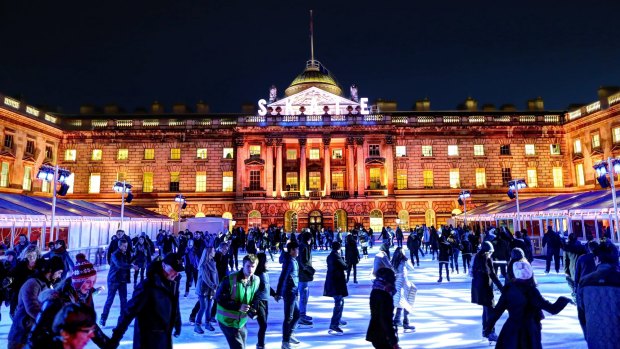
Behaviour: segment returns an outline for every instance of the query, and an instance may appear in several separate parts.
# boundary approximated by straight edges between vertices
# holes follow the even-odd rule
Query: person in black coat
[[[393,298],[395,291],[395,276],[394,271],[388,268],[382,268],[377,271],[377,278],[373,281],[373,285],[370,297],[370,308],[371,316],[366,336],[366,340],[372,343],[374,348],[381,349],[398,349],[398,338],[396,334],[396,330],[393,325],[391,315],[394,311]]]
[[[528,232],[525,228],[521,230],[521,235],[523,240],[525,244],[525,248],[524,251],[527,259],[531,264],[534,260],[533,255],[533,248],[531,240],[528,236]]]
[[[562,244],[562,240],[558,233],[552,230],[552,226],[548,226],[548,230],[545,234],[543,238],[542,243],[543,249],[546,245],[547,249],[546,258],[546,266],[545,273],[549,273],[551,264],[552,257],[554,260],[554,264],[556,273],[559,273],[560,265],[560,251]]]
[[[128,247],[128,240],[122,239],[118,240],[118,249],[111,255],[110,268],[107,279],[108,289],[107,299],[106,299],[100,320],[100,326],[105,327],[109,312],[117,292],[119,293],[121,314],[125,310],[127,301],[127,284],[130,283],[130,269],[138,270],[137,266],[131,263],[131,256]]]
[[[561,296],[553,304],[543,298],[536,286],[532,268],[526,260],[513,263],[513,272],[516,280],[506,284],[498,303],[493,312],[491,319],[487,324],[485,330],[491,332],[495,323],[501,316],[504,311],[508,310],[509,316],[503,326],[497,341],[496,348],[511,349],[542,349],[541,338],[541,321],[543,317],[542,309],[554,315],[560,312],[567,304],[572,302],[569,298]]]
[[[415,260],[418,267],[419,267],[419,253],[422,252],[423,257],[425,252],[421,251],[421,240],[419,235],[418,235],[412,228],[409,235],[407,239],[407,248],[409,249],[410,255],[410,259],[413,263],[415,256]]]
[[[481,250],[475,255],[472,267],[471,302],[483,306],[482,320],[483,336],[491,341],[497,340],[497,336],[492,326],[488,326],[493,313],[494,302],[493,283],[501,290],[503,287],[494,271],[493,265],[490,257],[493,252],[493,246],[489,241],[485,241],[482,245]]]
[[[154,262],[148,267],[146,279],[138,285],[133,294],[132,299],[128,302],[126,310],[122,312],[112,336],[109,347],[111,349],[116,349],[131,322],[135,319],[133,339],[133,349],[172,349],[172,334],[176,337],[180,336],[181,326],[178,288],[175,280],[180,272],[184,271],[181,256],[175,253],[170,253],[161,261]]]
[[[354,283],[358,284],[357,283],[357,265],[360,260],[360,254],[357,245],[356,236],[352,234],[348,234],[346,238],[345,253],[345,258],[347,266],[346,280],[347,284],[349,281],[351,270],[353,270],[353,275]]]
[[[329,330],[329,334],[336,335],[340,335],[345,334],[339,326],[344,326],[347,322],[341,321],[344,305],[344,297],[348,297],[348,291],[345,278],[345,272],[347,265],[340,254],[341,244],[336,241],[332,243],[332,250],[330,254],[327,258],[327,269],[323,295],[325,296],[334,298],[334,307]]]
[[[299,298],[300,296],[299,304],[300,316],[299,325],[309,326],[313,326],[312,322],[313,318],[307,315],[307,305],[309,298],[310,291],[309,287],[309,283],[313,281],[315,270],[312,265],[312,234],[309,232],[305,232],[300,236],[299,247],[299,254],[297,257],[299,268]]]
[[[44,342],[38,345],[31,346],[30,349],[63,349],[67,348],[82,349],[88,344],[90,340],[95,334],[95,329],[96,315],[94,309],[84,304],[68,303],[60,310],[53,320],[52,328],[55,335],[50,337]]]
[[[440,239],[438,245],[439,254],[438,252],[439,272],[439,277],[438,282],[442,282],[443,279],[442,274],[442,268],[445,267],[447,280],[450,281],[449,271],[448,267],[450,259],[452,255],[452,246],[447,240],[446,236],[444,234]]]

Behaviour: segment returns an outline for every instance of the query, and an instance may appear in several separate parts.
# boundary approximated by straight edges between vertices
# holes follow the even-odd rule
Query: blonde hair
[[[30,244],[32,245],[28,245],[20,254],[18,258],[18,260],[23,260],[27,259],[27,255],[32,253],[36,253],[37,259],[41,258],[41,253],[38,247],[39,246],[34,245]]]

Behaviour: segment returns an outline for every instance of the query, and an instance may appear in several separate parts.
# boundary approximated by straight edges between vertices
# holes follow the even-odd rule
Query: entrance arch
[[[436,224],[436,215],[434,210],[430,209],[428,209],[425,213],[425,222],[427,226],[428,227],[435,226]]]
[[[377,209],[371,211],[369,216],[370,220],[370,228],[372,228],[373,232],[381,232],[384,226],[383,223],[383,215],[381,211]]]
[[[229,224],[228,231],[231,232],[235,224],[233,222],[233,217],[232,213],[228,212],[226,212],[222,214],[222,218],[229,219]]]
[[[342,209],[339,209],[334,212],[334,229],[340,228],[342,232],[343,231],[347,231],[348,229],[347,219],[347,215],[346,211]]]
[[[260,229],[262,221],[260,212],[256,210],[252,210],[248,215],[248,229],[254,227],[259,227]]]
[[[323,225],[322,223],[323,221],[322,213],[317,210],[315,210],[310,212],[309,217],[309,228],[314,229],[318,231],[320,231]]]
[[[451,215],[452,217],[453,215],[453,217],[457,215],[462,214],[462,211],[460,209],[456,208],[452,210]]]
[[[296,212],[292,211],[288,211],[285,213],[285,217],[284,228],[285,232],[292,232],[298,229],[298,215]]]
[[[400,221],[399,225],[402,231],[404,232],[409,231],[410,226],[409,223],[409,212],[406,210],[400,210],[398,214],[398,219],[400,219]]]

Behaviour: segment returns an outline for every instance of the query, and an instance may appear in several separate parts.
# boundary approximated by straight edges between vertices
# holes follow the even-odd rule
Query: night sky
[[[201,100],[206,101],[214,112],[239,112],[241,104],[268,97],[269,87],[274,83],[280,96],[310,58],[309,29],[309,10],[314,9],[315,55],[336,77],[347,96],[350,84],[357,84],[360,96],[373,101],[379,98],[398,101],[399,110],[410,110],[415,101],[428,96],[432,110],[452,110],[469,96],[478,100],[479,105],[511,103],[524,110],[527,100],[541,96],[548,110],[563,110],[571,103],[589,103],[597,100],[597,88],[603,85],[620,87],[619,0],[553,1],[475,1],[402,0],[398,1],[273,1],[269,0],[183,1],[52,1],[0,0],[0,92],[17,97],[32,104],[47,106],[66,113],[77,113],[81,104],[100,106],[114,102],[129,112],[158,100],[169,110],[173,103],[194,104]]]

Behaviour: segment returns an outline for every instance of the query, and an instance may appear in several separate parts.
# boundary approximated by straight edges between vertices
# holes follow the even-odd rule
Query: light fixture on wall
[[[113,190],[118,193],[121,193],[121,216],[120,229],[123,229],[124,215],[124,210],[125,202],[130,203],[132,202],[134,195],[131,193],[132,185],[124,181],[116,181],[113,187]]]
[[[517,211],[515,231],[521,229],[520,222],[519,196],[519,190],[522,189],[527,188],[527,185],[524,179],[516,179],[508,182],[509,189],[508,194],[509,198],[514,199],[516,198],[516,205]]]

